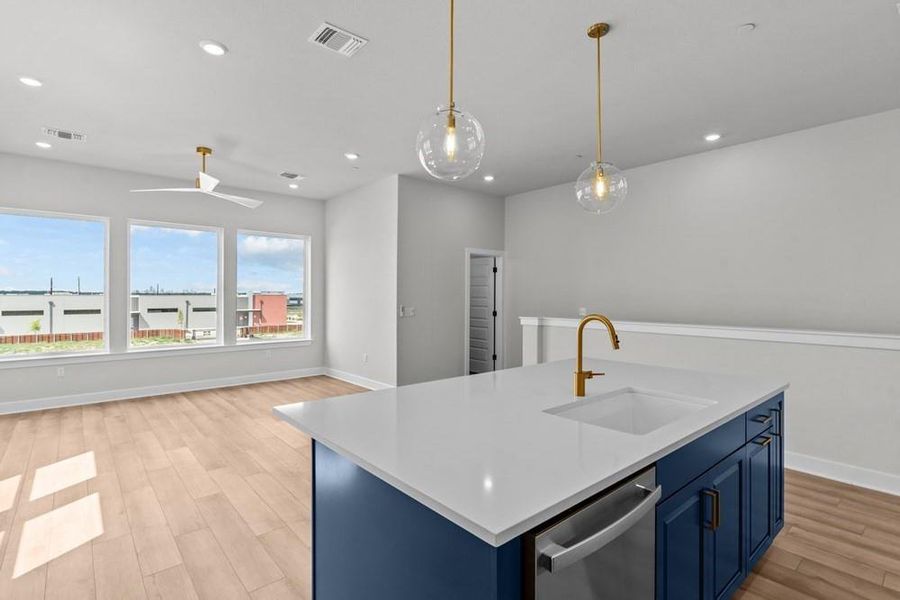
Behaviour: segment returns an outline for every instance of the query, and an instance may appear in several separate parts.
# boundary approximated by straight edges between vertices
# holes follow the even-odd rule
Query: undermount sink
[[[641,390],[630,387],[621,389],[569,403],[545,410],[545,413],[584,423],[635,435],[644,435],[686,416],[716,404],[715,401],[660,392]]]

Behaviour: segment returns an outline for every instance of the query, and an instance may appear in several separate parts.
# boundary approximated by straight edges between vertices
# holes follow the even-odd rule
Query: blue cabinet
[[[705,575],[704,546],[705,528],[710,519],[711,513],[704,494],[704,481],[697,479],[657,507],[656,578],[657,600],[681,600],[685,598],[701,598]]]
[[[730,598],[740,585],[746,574],[746,554],[744,546],[744,535],[746,507],[746,469],[747,462],[745,453],[739,450],[715,466],[707,476],[708,486],[703,489],[704,497],[710,500],[710,521],[705,530],[706,535],[705,572],[708,578],[707,588],[711,592],[703,596],[717,600]]]
[[[742,447],[720,462],[712,469],[690,483],[657,507],[657,596],[658,600],[717,599],[729,598],[740,585],[746,575],[746,555],[744,547],[746,464],[746,455]]]
[[[774,510],[775,506],[772,471],[773,463],[773,437],[770,433],[761,435],[754,439],[747,447],[747,452],[749,471],[749,509],[748,513],[749,519],[748,535],[749,541],[749,557],[751,564],[756,562],[769,546],[772,540],[774,529]]]
[[[725,424],[657,462],[657,481],[669,483],[670,488],[657,508],[657,554],[656,595],[658,600],[724,600],[732,596],[783,526],[784,510],[783,450],[784,398],[781,394],[738,418]]]

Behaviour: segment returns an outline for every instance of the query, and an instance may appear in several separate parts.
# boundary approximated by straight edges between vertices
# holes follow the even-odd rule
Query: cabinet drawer
[[[749,442],[771,428],[777,433],[781,433],[780,412],[781,404],[783,400],[783,393],[778,395],[745,413],[746,425],[746,434],[745,441]]]
[[[744,445],[745,427],[745,414],[739,416],[657,461],[657,483],[663,487],[663,500],[675,493],[697,477]]]

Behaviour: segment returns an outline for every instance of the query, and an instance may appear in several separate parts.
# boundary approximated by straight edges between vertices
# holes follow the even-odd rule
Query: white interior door
[[[496,282],[496,257],[472,257],[470,267],[469,355],[469,373],[479,373],[496,370]]]

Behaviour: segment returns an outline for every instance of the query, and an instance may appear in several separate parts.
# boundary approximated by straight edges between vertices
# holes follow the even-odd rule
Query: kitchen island
[[[277,407],[275,413],[313,438],[313,590],[317,600],[360,598],[508,599],[537,596],[533,579],[542,566],[531,559],[534,533],[561,516],[570,514],[629,477],[655,466],[655,547],[655,594],[657,598],[729,597],[778,531],[783,513],[783,392],[788,385],[778,380],[705,373],[612,361],[586,360],[587,369],[606,374],[588,382],[587,398],[573,399],[571,384],[574,361],[564,361]]]

